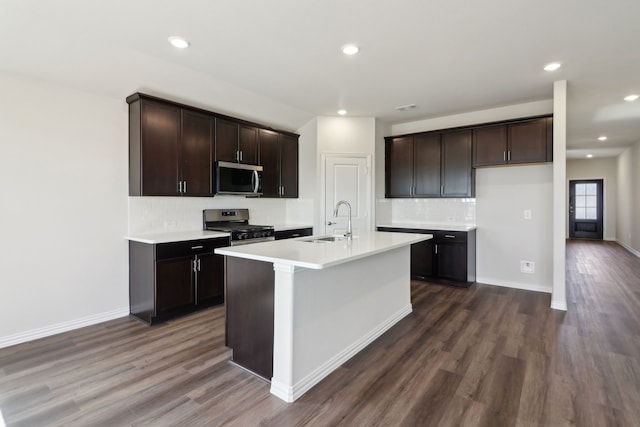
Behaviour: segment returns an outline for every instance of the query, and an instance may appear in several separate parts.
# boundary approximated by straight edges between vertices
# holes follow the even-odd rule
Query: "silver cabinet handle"
[[[333,225],[337,224],[337,222],[333,222],[329,221],[328,223],[327,221],[327,225]]]
[[[291,236],[292,238],[296,237],[300,237],[300,234],[298,233],[293,234]]]
[[[447,235],[443,236],[446,238],[450,238],[455,239],[455,236],[453,235]]]
[[[187,181],[183,181],[183,193],[187,193]]]
[[[201,260],[199,257],[197,260],[197,271],[200,271],[201,269]]]
[[[178,193],[182,193],[182,181],[178,181]]]
[[[192,246],[191,249],[194,250],[199,249],[203,249],[204,246],[202,245],[198,245],[196,246]]]
[[[509,162],[511,159],[511,151],[509,150],[507,154],[508,160]]]
[[[194,273],[197,273],[197,262],[194,258],[194,260],[192,260],[192,269]]]
[[[438,246],[439,245],[435,244],[435,254],[438,254]]]
[[[503,151],[503,161],[507,162],[506,161],[506,151]]]
[[[239,160],[242,161],[243,161],[243,152],[241,149],[239,152]]]

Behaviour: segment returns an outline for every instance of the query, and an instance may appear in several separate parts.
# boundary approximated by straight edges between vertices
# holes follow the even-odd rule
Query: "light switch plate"
[[[531,220],[532,218],[532,211],[529,209],[525,209],[524,212],[524,219],[527,220]]]

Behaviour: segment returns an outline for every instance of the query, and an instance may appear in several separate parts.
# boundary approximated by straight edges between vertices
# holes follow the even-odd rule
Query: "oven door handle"
[[[254,193],[258,193],[260,182],[259,175],[257,170],[254,170],[253,173],[252,177],[253,191]]]

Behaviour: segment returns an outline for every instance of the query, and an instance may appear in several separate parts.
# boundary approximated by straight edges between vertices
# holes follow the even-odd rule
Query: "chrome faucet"
[[[348,240],[352,239],[352,212],[350,203],[344,200],[338,202],[334,210],[334,217],[337,217],[338,213],[339,207],[344,204],[348,207],[348,219],[347,230],[345,234],[345,236]]]

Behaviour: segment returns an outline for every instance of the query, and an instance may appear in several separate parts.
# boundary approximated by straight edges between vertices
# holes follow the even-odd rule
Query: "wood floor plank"
[[[0,410],[8,426],[116,426],[133,425],[166,426],[388,426],[392,425],[451,426],[640,426],[640,259],[612,242],[571,241],[567,242],[567,313],[549,309],[550,295],[480,284],[464,289],[422,282],[412,282],[413,312],[291,405],[269,394],[269,384],[228,362],[231,351],[224,346],[224,307],[216,307],[150,327],[127,317],[0,350]]]

